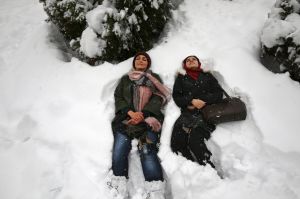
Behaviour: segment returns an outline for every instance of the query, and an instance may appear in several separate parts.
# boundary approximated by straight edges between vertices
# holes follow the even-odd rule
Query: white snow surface
[[[102,39],[97,37],[97,35],[92,28],[88,27],[82,32],[82,34],[80,42],[80,51],[82,52],[87,56],[91,58],[98,56],[101,56],[103,51],[106,46],[106,41],[102,40]]]
[[[209,143],[218,172],[209,166],[201,166],[171,152],[170,147],[170,139],[172,127],[180,112],[172,100],[166,107],[166,116],[163,128],[159,156],[161,160],[167,184],[167,198],[182,199],[241,199],[295,199],[300,198],[300,153],[299,136],[300,130],[298,112],[300,108],[300,90],[299,83],[292,81],[287,74],[272,74],[259,61],[260,33],[275,0],[237,0],[233,1],[211,0],[186,0],[175,14],[176,21],[171,24],[162,41],[149,52],[153,62],[152,70],[160,74],[166,84],[172,88],[176,72],[187,55],[194,54],[211,63],[208,68],[212,70],[223,86],[231,95],[239,95],[246,101],[249,115],[245,121],[218,125]],[[110,198],[106,183],[111,163],[111,152],[113,141],[110,122],[114,114],[113,91],[119,78],[131,68],[132,58],[118,64],[105,63],[97,67],[92,67],[74,58],[69,62],[62,61],[62,54],[49,37],[50,25],[45,22],[46,16],[38,0],[2,0],[0,8],[0,179],[0,199],[95,199]],[[141,197],[145,182],[143,176],[136,147],[137,142],[133,140],[133,148],[130,154],[130,194],[137,199]]]
[[[279,19],[268,19],[268,20],[265,24],[265,29],[264,27],[263,32],[261,38],[262,41],[266,47],[271,48],[276,45],[282,45],[284,44],[284,40],[281,38],[285,38],[288,36],[292,33],[293,33],[297,30],[292,24],[287,21]]]
[[[108,9],[112,9],[110,8],[108,8],[102,5],[99,5],[98,7],[90,11],[86,14],[86,20],[90,28],[94,29],[98,34],[101,34],[104,30],[103,24],[104,18],[104,17]]]

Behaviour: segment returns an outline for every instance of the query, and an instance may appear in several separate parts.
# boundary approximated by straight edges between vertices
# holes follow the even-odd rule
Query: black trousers
[[[201,127],[196,127],[198,128],[193,129],[189,132],[187,132],[181,127],[183,126],[180,120],[180,118],[178,118],[173,128],[171,139],[171,148],[173,152],[178,153],[176,154],[181,153],[183,156],[192,161],[195,161],[202,165],[210,164],[214,169],[215,167],[213,164],[210,159],[212,154],[208,149],[205,143],[205,139],[208,139],[211,132],[208,131],[208,130]]]

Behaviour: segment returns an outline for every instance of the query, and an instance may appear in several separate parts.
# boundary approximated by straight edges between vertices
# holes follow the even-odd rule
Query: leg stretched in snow
[[[128,177],[128,156],[131,149],[131,140],[132,140],[129,136],[122,132],[118,132],[114,133],[114,141],[112,159],[112,166],[113,174],[117,176],[125,176],[127,179]]]
[[[157,155],[157,150],[156,143],[158,139],[156,133],[148,130],[147,134],[147,138],[148,142],[144,143],[140,143],[139,150],[142,167],[144,175],[146,181],[162,181],[163,179],[163,174],[161,165],[159,159]]]

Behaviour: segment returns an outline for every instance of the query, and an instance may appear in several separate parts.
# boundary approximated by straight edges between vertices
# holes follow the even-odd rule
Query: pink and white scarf
[[[148,72],[137,71],[133,70],[128,73],[129,79],[133,81],[135,81],[136,84],[133,91],[133,101],[134,107],[136,111],[142,111],[145,106],[149,101],[153,93],[154,94],[160,96],[163,100],[163,105],[165,105],[171,98],[171,91],[168,87],[164,86],[161,82],[154,77]],[[161,125],[159,121],[155,118],[153,117],[148,117],[144,119],[146,120],[145,121],[148,125],[152,127],[152,130],[157,132],[161,130]]]

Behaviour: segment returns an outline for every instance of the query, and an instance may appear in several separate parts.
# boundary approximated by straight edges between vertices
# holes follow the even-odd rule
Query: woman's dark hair
[[[151,59],[149,55],[145,52],[138,52],[134,57],[132,64],[133,68],[135,68],[135,61],[137,57],[137,56],[142,55],[146,57],[148,63],[147,68],[148,70],[150,68],[151,64]]]

